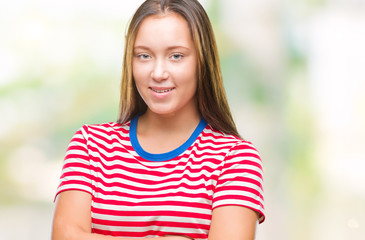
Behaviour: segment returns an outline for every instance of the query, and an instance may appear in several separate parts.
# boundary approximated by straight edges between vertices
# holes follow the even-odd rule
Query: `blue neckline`
[[[177,148],[171,151],[164,153],[159,154],[155,154],[147,152],[143,149],[139,143],[137,136],[137,129],[138,115],[131,120],[130,124],[130,128],[129,135],[132,146],[137,153],[143,158],[150,161],[165,161],[170,160],[178,156],[189,148],[195,141],[207,125],[207,124],[203,118],[200,121],[198,125],[192,134],[187,141]]]

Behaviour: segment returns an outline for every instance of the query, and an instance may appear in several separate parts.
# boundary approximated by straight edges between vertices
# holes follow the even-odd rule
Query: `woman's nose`
[[[155,62],[154,67],[152,71],[152,78],[156,81],[160,81],[164,80],[168,78],[168,72],[163,61],[159,60]]]

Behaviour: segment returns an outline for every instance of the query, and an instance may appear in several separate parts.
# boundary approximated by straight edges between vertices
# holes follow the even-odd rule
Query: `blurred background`
[[[218,43],[226,90],[238,128],[244,138],[253,142],[260,151],[264,163],[265,185],[266,222],[259,226],[257,239],[283,240],[364,239],[365,230],[365,0],[201,0],[212,21]],[[70,138],[81,125],[115,121],[118,113],[119,91],[125,30],[127,23],[142,0],[129,1],[123,0],[93,1],[16,0],[0,2],[0,240],[31,240],[49,239],[54,197],[61,171],[63,158]]]

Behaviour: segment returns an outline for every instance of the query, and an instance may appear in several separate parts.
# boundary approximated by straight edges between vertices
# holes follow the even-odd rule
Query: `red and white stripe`
[[[238,205],[250,208],[258,212],[260,216],[260,223],[264,220],[262,163],[255,147],[250,143],[212,129],[208,124],[192,145],[183,153],[173,159],[159,162],[146,160],[140,157],[134,150],[129,139],[129,132],[130,122],[121,125],[116,123],[111,123],[96,125],[85,125],[76,132],[69,145],[66,155],[60,183],[57,193],[68,190],[79,190],[92,194],[92,232],[114,236],[136,238],[161,236],[169,234],[185,235],[195,239],[207,239],[210,225],[212,210],[217,207],[227,205]]]

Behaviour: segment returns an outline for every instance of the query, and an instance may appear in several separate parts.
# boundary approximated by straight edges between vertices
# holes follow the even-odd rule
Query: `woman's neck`
[[[186,141],[187,141],[198,125],[201,119],[200,114],[196,113],[197,114],[171,115],[161,115],[148,111],[142,115],[138,118],[137,129],[137,137],[140,144],[143,149],[148,152],[153,153],[162,153],[171,151],[177,148],[181,145]]]
[[[201,117],[198,111],[193,112],[189,113],[179,114],[169,114],[163,115],[154,113],[148,110],[147,112],[139,117],[138,122],[138,128],[144,131],[142,132],[148,131],[159,132],[163,133],[164,132],[175,133],[182,132],[186,132],[190,129],[194,129],[200,121]]]

